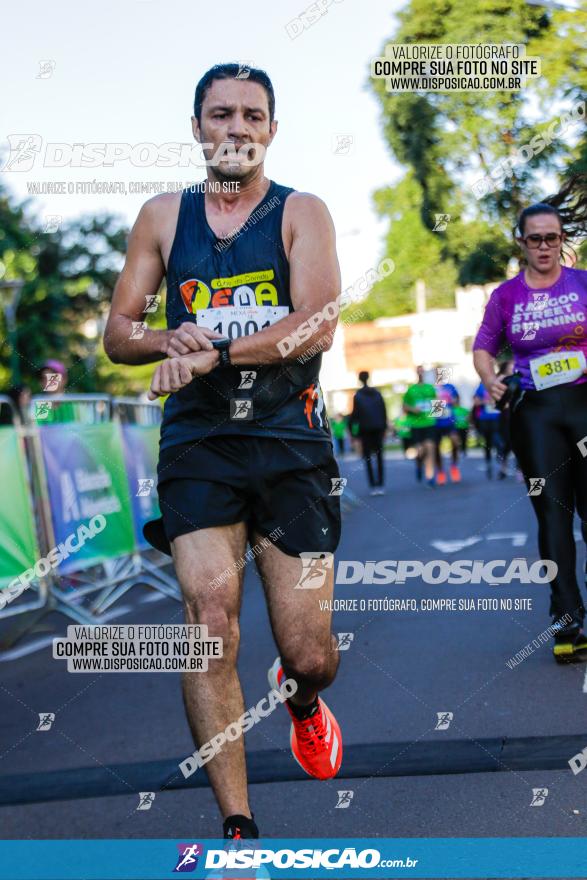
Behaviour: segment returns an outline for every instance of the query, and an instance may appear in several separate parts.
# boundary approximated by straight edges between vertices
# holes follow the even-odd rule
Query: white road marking
[[[5,662],[22,658],[43,649],[51,644],[56,635],[48,635],[35,640],[29,643],[6,651],[0,652],[0,662]]]
[[[516,547],[525,546],[528,536],[526,532],[517,532],[507,533],[491,533],[486,536],[487,540],[512,540],[512,546]]]
[[[430,542],[433,547],[443,553],[453,553],[483,541],[480,536],[472,536],[464,539],[446,540],[435,540]]]

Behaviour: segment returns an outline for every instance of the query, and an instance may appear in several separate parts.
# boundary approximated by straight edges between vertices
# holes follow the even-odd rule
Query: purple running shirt
[[[559,279],[550,287],[535,289],[528,286],[525,280],[523,271],[514,278],[505,282],[494,290],[487,304],[482,322],[474,342],[473,350],[485,350],[495,357],[506,342],[510,344],[515,362],[515,368],[521,375],[521,387],[527,389],[536,389],[529,362],[533,359],[553,352],[572,351],[582,351],[587,358],[587,271],[562,267]],[[582,375],[569,384],[579,384],[587,381],[587,375]]]

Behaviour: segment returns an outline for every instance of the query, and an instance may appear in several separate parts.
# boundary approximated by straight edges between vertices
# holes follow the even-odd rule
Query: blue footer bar
[[[587,878],[587,838],[355,838],[269,839],[231,842],[219,839],[171,840],[166,839],[124,840],[22,840],[0,841],[0,880],[170,880],[181,875],[212,880],[263,880],[267,878],[376,878],[383,880],[398,878],[574,878]]]

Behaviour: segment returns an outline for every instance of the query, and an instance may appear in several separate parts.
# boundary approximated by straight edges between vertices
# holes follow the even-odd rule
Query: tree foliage
[[[38,373],[46,358],[55,358],[64,362],[69,372],[68,391],[80,393],[102,391],[121,394],[145,390],[153,370],[151,366],[130,369],[110,364],[103,351],[101,337],[116,281],[123,263],[128,231],[117,217],[107,214],[64,222],[56,232],[44,232],[44,224],[33,214],[31,202],[17,203],[0,183],[0,259],[4,280],[18,278],[25,280],[17,310],[19,362],[22,382],[39,392]],[[9,350],[4,314],[0,311],[2,326],[0,345],[0,385],[5,392],[10,387]],[[149,315],[149,326],[162,325],[162,317]]]
[[[557,138],[526,162],[517,162],[501,187],[477,200],[471,187],[477,179],[489,174],[500,161],[509,159],[561,114],[561,102],[585,100],[587,89],[587,16],[584,9],[571,12],[553,12],[520,0],[412,0],[398,16],[398,27],[385,41],[378,54],[384,55],[386,43],[510,43],[526,45],[528,55],[542,58],[542,79],[532,80],[523,92],[388,93],[383,79],[370,79],[370,85],[380,102],[383,135],[394,158],[405,168],[405,175],[396,185],[384,187],[374,193],[376,212],[390,221],[383,254],[395,261],[396,271],[374,287],[361,307],[371,317],[406,313],[414,309],[414,285],[419,278],[426,282],[429,306],[451,306],[453,286],[495,281],[504,277],[508,262],[517,251],[510,232],[522,207],[546,195],[545,172],[562,174],[587,162],[587,141],[583,124],[578,145],[572,149],[567,139]],[[434,231],[440,214],[451,215],[445,229]]]

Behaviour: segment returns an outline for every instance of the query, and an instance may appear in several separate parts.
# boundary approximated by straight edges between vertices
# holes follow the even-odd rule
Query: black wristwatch
[[[230,366],[231,362],[229,352],[231,341],[230,339],[225,337],[220,339],[213,339],[212,342],[213,348],[219,352],[220,357],[219,366],[224,367]]]

